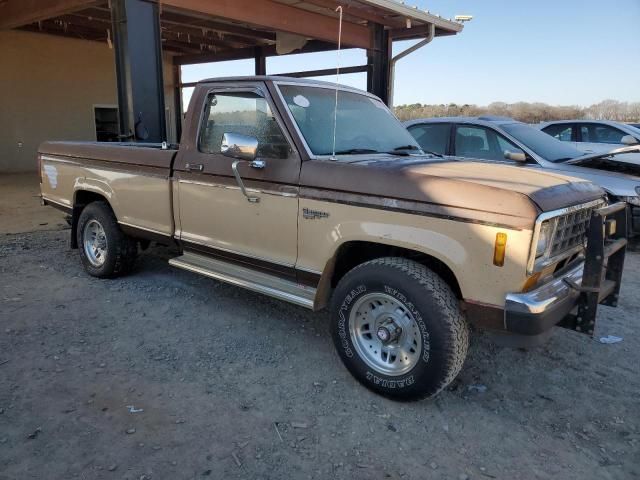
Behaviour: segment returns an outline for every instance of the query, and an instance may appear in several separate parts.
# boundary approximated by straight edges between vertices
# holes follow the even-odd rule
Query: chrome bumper
[[[626,251],[628,228],[628,207],[624,202],[621,202],[592,211],[588,231],[584,262],[569,269],[557,273],[552,280],[530,292],[507,295],[505,304],[504,325],[506,331],[523,335],[541,335],[557,325],[590,335],[594,334],[598,304],[617,306]]]
[[[538,335],[553,327],[561,321],[577,306],[581,293],[574,286],[581,287],[584,268],[584,263],[582,262],[569,271],[534,290],[524,293],[508,294],[506,298],[504,320],[505,331],[525,335]]]

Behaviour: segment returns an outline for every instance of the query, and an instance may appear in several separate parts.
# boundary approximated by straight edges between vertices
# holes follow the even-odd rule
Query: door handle
[[[256,169],[264,169],[266,165],[266,162],[263,160],[254,160],[249,163],[249,165],[250,167]]]
[[[194,164],[186,163],[185,168],[185,170],[190,172],[193,171],[202,172],[204,169],[204,165],[202,164]]]
[[[237,160],[232,163],[232,170],[238,184],[243,194],[247,199],[251,203],[260,203],[260,197],[249,194],[246,189],[243,181],[241,177],[237,168],[240,163],[247,162],[244,160]],[[266,166],[266,162],[263,160],[252,160],[254,161],[248,162],[250,167],[258,169],[262,169]]]

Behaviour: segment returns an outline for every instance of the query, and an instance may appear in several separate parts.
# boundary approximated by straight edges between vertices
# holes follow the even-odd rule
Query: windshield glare
[[[415,140],[381,101],[366,95],[339,89],[336,124],[335,153],[363,154],[378,152],[389,152],[404,146],[407,151],[420,150]],[[331,88],[299,85],[278,85],[284,100],[312,153],[319,156],[333,154],[333,133],[336,90]]]
[[[556,139],[549,135],[535,128],[525,124],[519,123],[501,124],[502,129],[545,160],[553,162],[558,162],[565,161],[579,157],[584,154],[566,143]]]

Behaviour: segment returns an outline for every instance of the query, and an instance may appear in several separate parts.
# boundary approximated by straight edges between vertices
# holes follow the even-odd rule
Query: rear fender
[[[77,234],[77,230],[80,214],[87,204],[97,200],[102,199],[109,204],[117,218],[117,199],[111,187],[105,182],[98,180],[81,177],[76,179],[74,184],[73,207],[71,222],[71,233],[70,246],[74,249],[78,249]],[[90,194],[91,201],[82,200],[82,196],[88,193]]]

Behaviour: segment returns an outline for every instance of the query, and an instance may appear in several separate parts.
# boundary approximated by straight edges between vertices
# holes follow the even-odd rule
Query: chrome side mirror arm
[[[238,184],[243,194],[247,199],[251,203],[259,203],[260,197],[249,194],[246,188],[238,170],[238,166],[240,163],[247,162],[246,160],[237,160],[232,163],[232,170]],[[257,169],[261,169],[265,168],[266,164],[265,160],[255,160],[248,162],[250,167]]]

